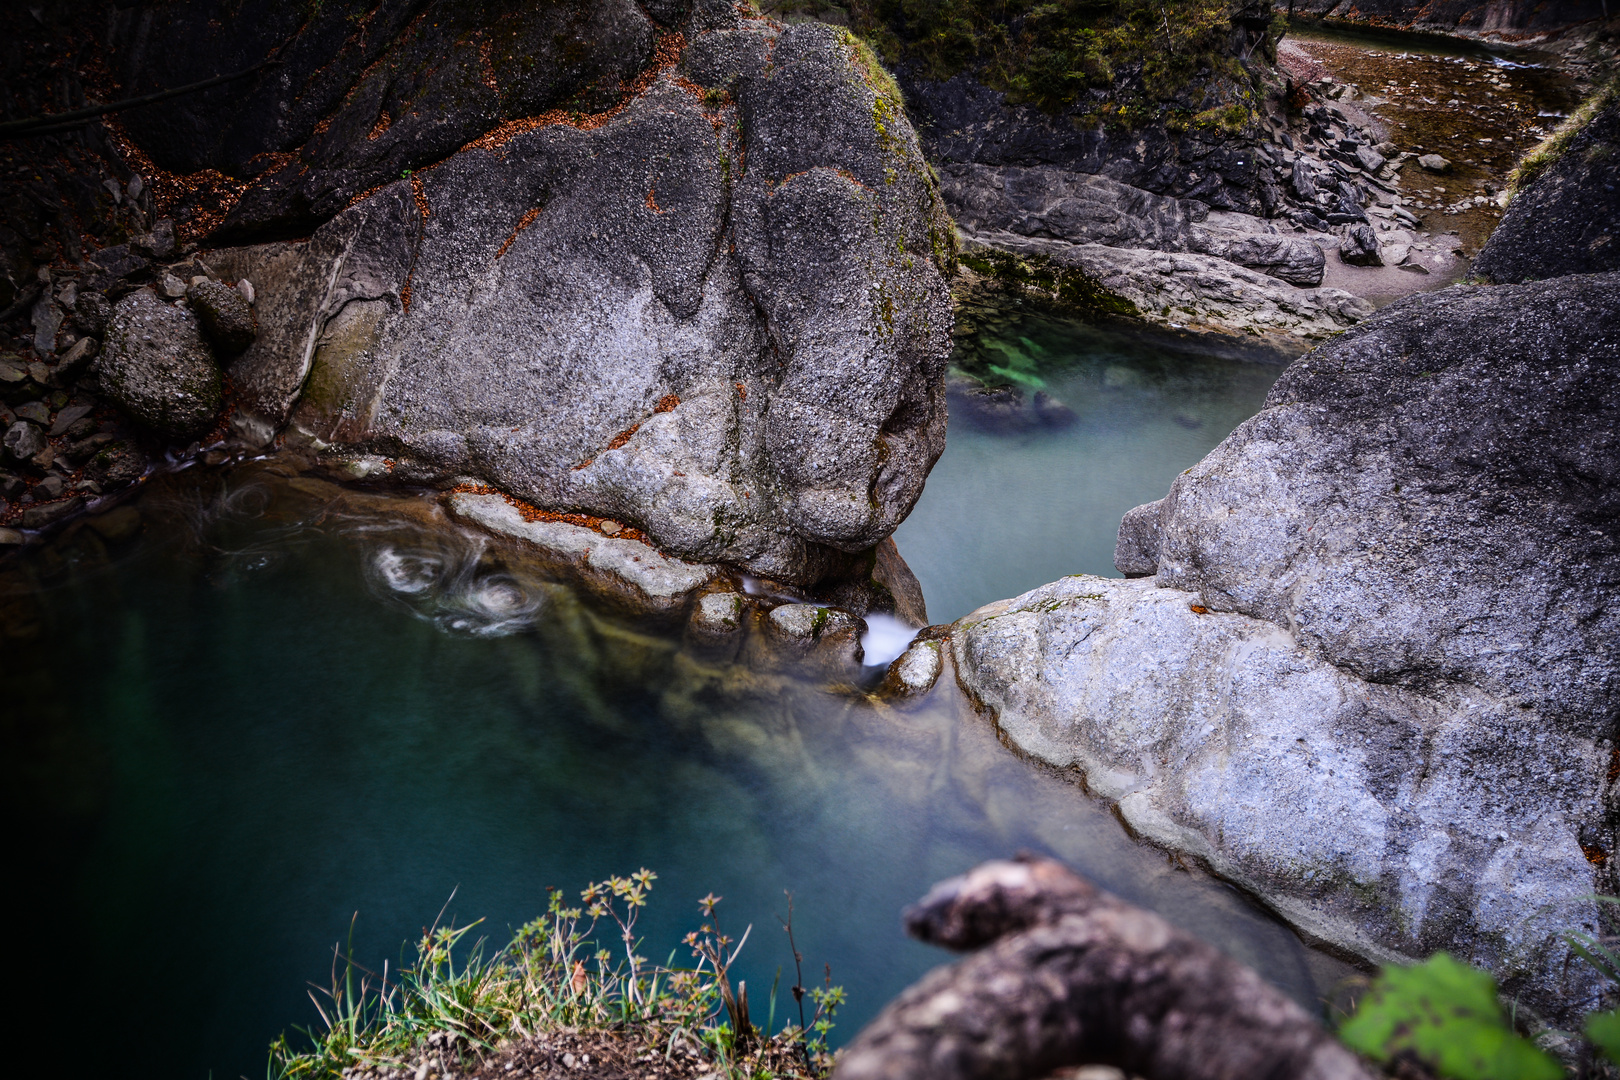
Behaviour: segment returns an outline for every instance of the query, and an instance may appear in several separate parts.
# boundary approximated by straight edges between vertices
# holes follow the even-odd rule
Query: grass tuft
[[[1508,176],[1508,185],[1511,193],[1516,194],[1543,174],[1562,157],[1577,135],[1588,126],[1597,115],[1620,99],[1620,75],[1590,96],[1542,142],[1526,154]]]
[[[490,952],[485,939],[465,942],[479,921],[463,927],[433,925],[417,942],[414,963],[395,971],[370,972],[354,962],[351,945],[335,953],[330,986],[310,991],[321,1022],[294,1040],[283,1034],[271,1044],[267,1075],[274,1080],[339,1080],[424,1074],[429,1063],[462,1075],[524,1040],[609,1032],[640,1054],[637,1060],[685,1060],[689,1072],[701,1071],[719,1078],[823,1077],[832,1064],[826,1040],[844,992],[830,983],[818,988],[791,987],[800,1017],[772,1034],[776,1009],[774,986],[764,1031],[751,1023],[745,983],[733,984],[729,971],[749,934],[736,941],[720,931],[713,894],[699,902],[705,921],[684,939],[694,962],[688,967],[652,964],[639,954],[635,923],[657,876],[646,869],[587,886],[577,907],[567,904],[561,891],[552,889],[546,913],[520,928],[505,947]],[[801,1003],[807,998],[813,1009],[807,1016]]]

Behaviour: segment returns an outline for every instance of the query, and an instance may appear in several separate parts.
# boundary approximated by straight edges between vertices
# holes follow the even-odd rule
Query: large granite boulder
[[[1606,105],[1586,124],[1572,134],[1542,171],[1516,194],[1475,262],[1474,273],[1490,281],[1510,283],[1567,275],[1620,270],[1620,92],[1610,92]]]
[[[141,423],[165,435],[179,437],[197,434],[211,426],[223,403],[220,371],[210,348],[204,340],[196,317],[184,308],[167,304],[149,290],[139,290],[124,297],[114,306],[103,351],[95,364],[101,387],[106,396]]]
[[[1062,767],[1078,766],[1092,792],[1117,800],[1127,824],[1156,842],[1195,855],[1251,890],[1309,934],[1378,961],[1447,949],[1492,969],[1528,1004],[1565,1018],[1595,1003],[1598,978],[1569,952],[1564,933],[1600,926],[1591,893],[1613,890],[1615,721],[1620,702],[1620,432],[1611,421],[1620,405],[1620,273],[1509,287],[1461,288],[1399,302],[1296,362],[1276,384],[1264,409],[1174,483],[1166,499],[1128,515],[1118,562],[1135,582],[1074,577],[968,616],[952,633],[960,678],[1018,748]]]
[[[944,368],[952,318],[942,267],[950,252],[949,222],[890,80],[849,33],[817,23],[785,29],[731,13],[729,26],[698,33],[638,77],[642,91],[602,114],[549,114],[509,126],[353,205],[303,242],[214,251],[209,265],[255,284],[260,336],[229,371],[246,407],[240,426],[264,435],[290,420],[294,438],[390,455],[398,478],[447,482],[473,477],[544,508],[583,512],[634,524],[672,555],[810,585],[886,538],[911,509],[945,440]]]

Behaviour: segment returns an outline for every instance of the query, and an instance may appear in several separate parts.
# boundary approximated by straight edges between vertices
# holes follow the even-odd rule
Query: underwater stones
[[[1429,153],[1418,156],[1416,160],[1418,165],[1426,171],[1442,174],[1450,171],[1451,163],[1445,158],[1437,154]]]
[[[1209,611],[1204,597],[1147,579],[1130,582],[1079,575],[979,610],[955,624],[950,635],[959,683],[987,709],[1010,745],[1058,768],[1079,770],[1089,791],[1113,802],[1134,834],[1203,862],[1252,893],[1309,936],[1378,963],[1414,959],[1442,948],[1493,971],[1527,1007],[1578,1013],[1597,1001],[1598,977],[1574,963],[1565,932],[1596,929],[1599,874],[1576,841],[1584,822],[1601,822],[1608,741],[1554,726],[1541,714],[1466,686],[1436,695],[1368,681],[1304,648],[1285,628],[1252,616]]]
[[[255,284],[260,335],[230,370],[248,408],[308,445],[387,455],[416,480],[478,479],[533,504],[634,523],[661,549],[692,562],[723,563],[800,587],[838,577],[892,532],[914,504],[945,439],[944,370],[952,315],[943,274],[950,228],[907,120],[845,33],[818,23],[784,28],[749,19],[731,50],[711,75],[729,80],[724,122],[704,111],[714,104],[665,72],[601,124],[540,126],[463,150],[337,214],[304,245],[277,244],[210,252],[209,265]]]
[[[96,367],[105,395],[140,422],[165,435],[178,437],[200,433],[212,423],[222,404],[221,374],[191,312],[169,305],[147,290],[131,293],[116,304],[109,326],[105,345]]]
[[[735,656],[741,642],[749,609],[747,600],[736,592],[724,591],[708,593],[700,597],[693,606],[686,630],[686,639],[706,660],[728,660]]]
[[[611,597],[633,601],[637,609],[653,613],[667,613],[684,608],[694,592],[714,579],[716,568],[671,558],[642,542],[624,537],[610,538],[588,528],[561,521],[526,520],[518,508],[501,495],[457,491],[448,500],[450,513],[457,519],[486,529],[493,533],[532,544],[549,557],[575,569],[580,580]]]
[[[247,300],[242,293],[218,281],[204,280],[188,286],[185,295],[192,311],[196,314],[206,335],[221,355],[228,357],[238,355],[251,344],[256,335],[252,311]]]

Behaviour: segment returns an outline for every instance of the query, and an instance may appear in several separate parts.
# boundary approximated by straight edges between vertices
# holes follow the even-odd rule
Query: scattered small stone
[[[237,282],[236,288],[242,296],[251,306],[255,301],[255,295],[254,288],[250,280],[243,278]]]
[[[65,485],[61,476],[53,474],[46,477],[36,485],[34,491],[37,498],[44,500],[52,500],[57,498],[61,495]]]
[[[50,412],[44,403],[37,401],[30,401],[18,406],[15,411],[17,417],[42,425],[50,424]]]
[[[46,448],[46,440],[37,425],[20,419],[9,427],[0,442],[8,453],[15,459],[22,460],[31,458]]]
[[[71,320],[73,326],[82,333],[99,337],[104,333],[107,321],[111,314],[111,305],[104,295],[98,292],[84,292],[79,295],[73,309]]]
[[[1435,173],[1448,173],[1452,165],[1449,161],[1440,155],[1431,153],[1420,156],[1417,160],[1418,165],[1427,171]]]
[[[187,292],[187,286],[178,278],[166,272],[160,279],[158,287],[159,294],[168,299],[178,299],[185,296]]]
[[[603,521],[599,527],[601,532],[608,536],[616,536],[623,530],[623,526],[616,521],[609,519]]]
[[[59,437],[67,433],[69,428],[92,411],[92,406],[85,404],[80,404],[67,407],[61,410],[58,414],[48,433],[51,438]]]

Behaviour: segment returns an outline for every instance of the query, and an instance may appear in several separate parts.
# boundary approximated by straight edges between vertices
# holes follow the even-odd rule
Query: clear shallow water
[[[776,921],[791,888],[808,973],[827,963],[851,997],[835,1036],[847,1039],[903,986],[949,956],[903,939],[897,913],[936,880],[1023,847],[1050,854],[1234,953],[1306,1004],[1342,973],[1234,891],[1129,840],[1110,813],[1067,780],[1016,759],[947,684],[919,708],[903,712],[802,680],[704,664],[668,632],[599,615],[574,595],[464,538],[413,524],[413,514],[363,515],[330,503],[330,487],[244,471],[227,479],[194,472],[158,482],[142,502],[143,534],[109,547],[86,528],[0,570],[0,632],[9,692],[0,709],[8,861],[26,910],[15,970],[27,973],[28,997],[11,1016],[35,1041],[62,1048],[68,1076],[260,1076],[271,1036],[315,1019],[305,986],[324,981],[356,911],[355,956],[378,967],[447,905],[446,919],[482,919],[496,942],[544,908],[547,885],[568,889],[646,865],[660,875],[644,920],[645,954],[662,960],[697,920],[696,898],[714,890],[730,930],[755,926],[741,963],[761,1015],[775,971],[791,959]],[[945,543],[952,564],[928,563],[925,544],[905,543],[940,618],[978,599],[934,589],[951,565],[1000,564],[973,585],[989,600],[1076,569],[1095,569],[1121,508],[1149,498],[1255,404],[1274,370],[1108,353],[1052,381],[1082,418],[1065,433],[1010,442],[957,431],[929,500],[971,490],[998,525],[976,532],[977,556]],[[1095,533],[1091,558],[1045,550]],[[1064,529],[1060,497],[1091,515]],[[1114,456],[1095,467],[1072,459],[1101,447]],[[972,464],[988,462],[996,482],[973,478]]]
[[[900,551],[921,581],[932,622],[949,622],[986,603],[1019,594],[1068,574],[1086,573],[1117,577],[1112,558],[1120,518],[1130,507],[1163,497],[1177,474],[1193,465],[1245,419],[1257,412],[1281,369],[1277,364],[1213,356],[1181,337],[1132,335],[1063,320],[1028,315],[986,326],[969,347],[959,346],[957,362],[1033,391],[1037,385],[1075,412],[1075,422],[1067,427],[1036,426],[1024,431],[988,431],[973,421],[959,398],[954,400],[947,448],[931,474],[919,503],[894,536]]]

